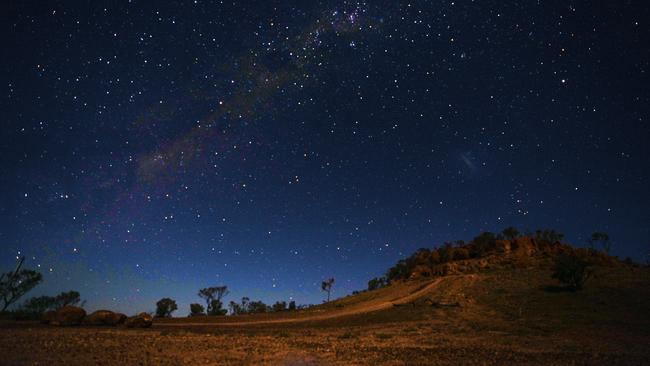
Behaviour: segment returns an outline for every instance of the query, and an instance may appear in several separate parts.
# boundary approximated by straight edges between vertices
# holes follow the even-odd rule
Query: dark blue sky
[[[644,260],[650,249],[649,138],[649,6],[642,1],[590,2],[416,1],[410,2],[284,2],[132,1],[3,2],[1,11],[3,48],[0,147],[0,267],[7,270],[21,254],[27,257],[26,266],[40,269],[46,278],[33,294],[51,294],[70,289],[79,290],[91,309],[108,308],[129,312],[152,309],[159,297],[177,298],[183,316],[201,287],[226,283],[232,291],[226,301],[247,296],[269,302],[291,298],[302,304],[321,302],[320,280],[335,277],[335,296],[358,289],[411,251],[513,225],[523,229],[555,228],[579,246],[592,231],[605,231],[612,237],[614,254]]]

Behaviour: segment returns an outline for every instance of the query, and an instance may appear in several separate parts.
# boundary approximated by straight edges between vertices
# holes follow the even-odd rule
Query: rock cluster
[[[153,318],[147,313],[141,313],[128,319],[126,315],[107,310],[99,310],[87,315],[85,310],[81,308],[72,306],[67,306],[54,311],[48,311],[43,314],[41,318],[41,323],[59,326],[93,325],[94,326],[111,326],[124,325],[130,328],[146,328],[151,327]]]
[[[146,328],[151,327],[153,319],[148,313],[143,312],[135,316],[127,318],[125,322],[125,326],[129,328]]]

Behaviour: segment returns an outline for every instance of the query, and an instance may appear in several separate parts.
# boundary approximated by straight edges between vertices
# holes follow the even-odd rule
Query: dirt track
[[[336,318],[373,312],[391,308],[396,305],[406,304],[429,294],[444,278],[438,278],[422,286],[415,291],[404,296],[394,299],[390,299],[382,298],[371,301],[359,303],[346,308],[338,309],[321,314],[316,314],[293,318],[287,318],[263,320],[252,320],[236,322],[190,322],[156,323],[156,326],[170,326],[175,327],[198,326],[237,326],[293,323],[326,320]]]

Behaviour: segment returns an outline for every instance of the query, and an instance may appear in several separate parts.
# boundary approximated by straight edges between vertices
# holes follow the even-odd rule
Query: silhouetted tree
[[[204,308],[201,304],[196,303],[192,303],[191,305],[190,303],[190,316],[198,316],[205,315]]]
[[[288,309],[290,311],[296,310],[296,302],[292,300],[292,301],[289,302]]]
[[[588,240],[587,240],[590,245],[592,249],[595,249],[595,246],[599,245],[602,246],[604,251],[608,254],[609,254],[611,247],[612,243],[610,241],[609,235],[603,232],[594,232]]]
[[[26,269],[20,270],[21,267],[24,261],[24,257],[21,257],[16,268],[13,272],[10,272],[0,275],[0,299],[2,300],[1,311],[5,311],[10,305],[14,303],[42,281],[42,275],[35,271]]]
[[[553,272],[552,277],[567,285],[573,291],[581,290],[591,274],[589,267],[589,263],[575,255],[561,254],[556,260]]]
[[[55,297],[55,306],[57,310],[65,306],[76,306],[81,303],[80,294],[79,292],[72,290],[70,291],[61,293]]]
[[[155,317],[162,318],[171,317],[172,312],[177,311],[177,305],[174,299],[168,298],[161,298],[156,304],[156,312]]]
[[[275,312],[278,312],[287,310],[287,303],[284,301],[278,301],[272,306],[272,310]]]
[[[226,286],[218,286],[205,288],[199,290],[198,296],[205,299],[207,307],[206,307],[208,315],[220,315],[225,314],[225,310],[222,310],[222,304],[221,299],[229,293]]]
[[[514,227],[510,226],[510,227],[505,228],[502,232],[503,237],[508,240],[512,240],[516,239],[519,235],[519,231]]]
[[[383,287],[386,286],[386,282],[387,282],[385,277],[377,277],[368,281],[368,290],[370,291],[378,289]]]
[[[240,304],[232,300],[229,303],[228,307],[232,315],[238,315],[243,313]]]
[[[484,232],[472,239],[472,247],[473,251],[472,256],[477,257],[481,257],[487,254],[494,246],[495,240],[496,242],[496,237],[494,233],[488,232]]]
[[[334,277],[329,279],[322,282],[321,287],[322,291],[328,292],[327,293],[327,302],[331,301],[330,300],[330,295],[332,288],[333,284],[335,281]]]
[[[210,305],[208,311],[207,310],[208,315],[217,316],[221,315],[225,315],[227,312],[227,310],[222,308],[224,304],[219,300],[215,299],[210,302]]]
[[[249,308],[248,312],[252,314],[257,313],[264,313],[268,311],[268,307],[264,302],[260,301],[251,301],[249,304]]]
[[[37,297],[33,297],[27,300],[22,307],[23,310],[29,314],[38,315],[42,314],[47,311],[55,309],[56,299],[50,296],[41,296]]]
[[[535,233],[535,239],[539,241],[550,243],[553,243],[562,241],[564,237],[564,234],[556,231],[552,229],[545,229],[541,230],[537,229]]]

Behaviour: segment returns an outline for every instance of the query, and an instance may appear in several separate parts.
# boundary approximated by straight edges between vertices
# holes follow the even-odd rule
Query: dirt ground
[[[650,365],[650,289],[647,270],[604,271],[580,294],[544,290],[549,275],[541,271],[522,271],[446,277],[437,280],[404,284],[341,299],[328,305],[302,311],[249,316],[180,318],[156,321],[151,329],[83,327],[59,328],[28,322],[0,322],[0,365],[65,365],[88,364],[123,365],[473,365]]]

